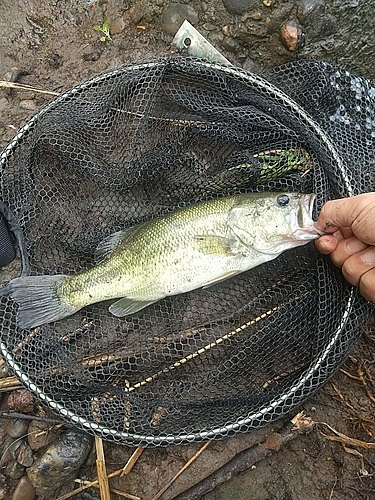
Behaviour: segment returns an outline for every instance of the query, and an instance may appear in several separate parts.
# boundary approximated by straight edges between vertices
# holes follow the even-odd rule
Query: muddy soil
[[[373,446],[367,448],[356,442],[332,440],[333,432],[326,424],[351,438],[367,442],[375,442],[375,329],[371,326],[340,372],[301,408],[297,408],[288,418],[266,429],[220,441],[212,442],[192,466],[162,496],[163,500],[171,499],[215,470],[242,450],[278,431],[300,410],[318,423],[308,434],[300,436],[251,468],[239,474],[204,496],[205,500],[375,500],[375,454]],[[0,55],[0,79],[15,81],[52,92],[61,92],[99,72],[131,62],[169,54],[173,30],[183,10],[180,4],[175,15],[165,10],[172,2],[165,0],[130,2],[105,0],[91,3],[83,0],[1,0],[0,13],[2,44]],[[258,70],[301,57],[314,57],[340,63],[348,69],[370,79],[375,77],[375,49],[373,41],[374,1],[329,2],[309,1],[207,2],[195,0],[180,3],[190,7],[195,26],[232,62],[247,69]],[[195,445],[145,450],[129,475],[112,479],[110,483],[113,488],[149,500],[167,483],[202,445]],[[0,93],[0,146],[4,147],[30,116],[52,96],[31,91],[2,89]],[[105,442],[105,455],[108,472],[122,468],[134,449]],[[92,453],[79,473],[79,477],[96,478],[95,454]],[[101,34],[92,27],[110,21],[111,40],[100,41]],[[4,498],[11,498],[17,481],[2,476]],[[90,489],[88,493],[75,498],[99,498],[98,490]],[[70,481],[60,490],[59,495],[71,491],[74,486]],[[49,492],[39,496],[48,499],[57,497]],[[5,420],[0,420],[0,433],[4,433]],[[291,32],[291,37],[285,37],[285,25]],[[112,494],[113,500],[122,497]]]

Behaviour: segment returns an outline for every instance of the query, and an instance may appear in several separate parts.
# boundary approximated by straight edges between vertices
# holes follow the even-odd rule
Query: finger
[[[341,229],[340,227],[340,232],[341,232],[344,239],[348,239],[354,236],[352,229],[347,227],[342,227]]]
[[[369,247],[361,252],[355,254],[348,258],[344,263],[342,267],[342,271],[345,278],[349,283],[355,286],[358,286],[361,280],[363,275],[369,271],[375,268],[375,247]],[[368,286],[366,279],[364,286],[365,288],[367,283],[367,290]]]
[[[361,276],[360,283],[360,291],[363,297],[368,300],[375,302],[375,268],[373,268],[368,271]]]
[[[367,193],[361,195],[337,200],[329,201],[324,205],[319,215],[317,223],[315,225],[318,229],[327,232],[333,232],[341,227],[352,227],[353,223],[359,228],[365,219],[367,224],[372,221],[375,225],[375,217],[374,210],[370,209],[374,207],[375,201],[375,193]],[[352,232],[355,232],[354,227]]]
[[[342,267],[346,260],[358,253],[364,251],[368,246],[360,240],[354,236],[348,239],[341,239],[338,243],[336,248],[331,254],[331,258],[334,264],[339,267]]]
[[[316,247],[319,252],[325,255],[330,254],[335,250],[338,244],[338,239],[334,236],[328,235],[324,235],[317,239],[315,242]]]

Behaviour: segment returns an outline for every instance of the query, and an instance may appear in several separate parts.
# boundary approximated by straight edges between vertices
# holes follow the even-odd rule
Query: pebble
[[[235,54],[238,53],[241,47],[238,41],[231,37],[227,36],[228,37],[225,37],[221,45],[222,45],[223,48],[228,51]]]
[[[110,34],[113,35],[120,33],[125,29],[125,23],[123,18],[121,17],[119,17],[112,22],[110,26]]]
[[[4,378],[8,376],[9,376],[10,372],[9,373],[9,368],[8,364],[4,362],[3,358],[0,357],[0,378]],[[6,98],[2,98],[1,100],[5,99],[8,103],[9,105],[9,103]]]
[[[14,411],[26,413],[32,413],[34,409],[34,401],[33,397],[30,392],[25,389],[20,389],[11,392],[7,398],[6,403],[7,408]]]
[[[299,43],[301,36],[301,30],[299,26],[296,22],[292,20],[287,22],[281,29],[281,38],[282,42],[287,49],[292,52],[296,51],[299,47]]]
[[[0,500],[4,500],[7,496],[7,492],[6,488],[1,485],[0,486]]]
[[[303,0],[298,3],[297,14],[298,18],[303,25],[310,24],[315,16],[324,14],[325,10],[325,4],[324,0]]]
[[[143,1],[139,2],[138,2],[130,8],[127,12],[128,15],[132,23],[137,24],[141,21],[144,15],[145,11],[145,6],[143,2]]]
[[[28,478],[34,487],[43,489],[50,488],[57,488],[76,475],[79,469],[86,459],[91,449],[93,440],[91,436],[76,430],[70,430],[61,434],[58,440],[49,447],[42,456],[41,455],[27,471]]]
[[[238,14],[240,15],[246,12],[249,8],[258,3],[258,1],[256,0],[222,0],[225,8],[228,12],[234,14]]]
[[[36,109],[37,107],[36,101],[32,99],[27,99],[20,101],[19,105],[22,109],[31,110],[31,111]]]
[[[19,464],[20,464],[26,467],[30,467],[34,461],[33,456],[32,450],[26,442],[22,441],[21,444],[16,451],[15,457]]]
[[[5,475],[10,478],[13,479],[18,479],[22,477],[24,475],[25,471],[25,467],[21,465],[18,461],[13,459],[9,461],[4,470]]]
[[[11,500],[34,500],[35,496],[35,492],[34,488],[27,477],[23,476],[18,482],[11,498]]]
[[[28,444],[32,450],[36,451],[49,445],[55,441],[58,437],[58,433],[57,429],[51,429],[51,425],[43,421],[33,420],[30,424],[28,428]]]
[[[174,36],[182,24],[185,19],[189,21],[192,25],[196,25],[199,19],[198,14],[194,8],[189,5],[175,3],[168,6],[163,10],[161,18],[161,26],[164,32],[170,35]]]
[[[5,109],[9,106],[9,100],[4,97],[2,98],[0,98],[0,111],[4,110]]]
[[[26,435],[28,431],[28,422],[24,420],[20,419],[11,419],[6,421],[4,427],[6,432],[8,436],[15,438],[19,438]]]

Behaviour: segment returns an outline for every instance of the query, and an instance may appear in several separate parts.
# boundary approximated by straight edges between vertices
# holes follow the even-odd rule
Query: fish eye
[[[277,202],[280,207],[284,207],[288,205],[290,201],[290,200],[289,196],[285,194],[279,194],[281,195],[277,196]]]

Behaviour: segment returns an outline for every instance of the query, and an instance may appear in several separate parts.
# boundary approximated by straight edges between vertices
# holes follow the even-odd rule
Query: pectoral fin
[[[228,279],[237,275],[243,271],[240,270],[236,270],[229,272],[220,276],[221,277],[216,278],[213,280],[204,284],[202,288],[205,289],[222,282]]]
[[[221,236],[211,235],[199,235],[195,237],[195,239],[197,245],[202,252],[206,254],[226,257],[235,255],[231,247],[231,243],[229,239]]]
[[[133,314],[152,304],[157,301],[139,301],[125,297],[113,303],[109,308],[109,310],[115,317],[120,317],[128,315]]]

